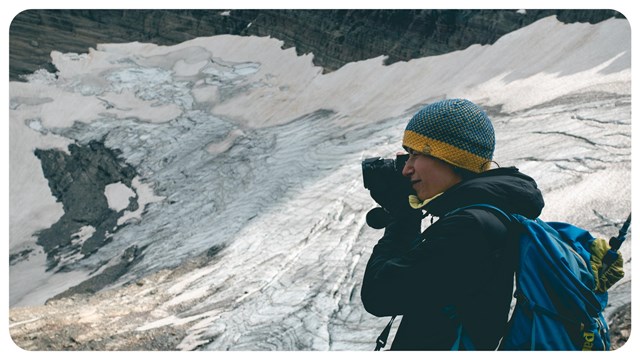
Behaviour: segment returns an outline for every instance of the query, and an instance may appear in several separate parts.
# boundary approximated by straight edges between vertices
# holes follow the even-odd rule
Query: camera
[[[380,229],[386,227],[395,216],[399,216],[402,208],[408,207],[407,197],[412,191],[410,179],[401,174],[409,155],[399,155],[394,159],[384,159],[379,157],[369,158],[362,161],[362,167],[364,187],[370,191],[371,196],[380,206],[369,211],[366,218],[367,223],[371,228]]]
[[[384,159],[379,157],[369,158],[362,161],[363,182],[365,188],[371,191],[377,191],[392,188],[406,188],[411,182],[401,174],[409,155],[405,154],[406,155],[399,155],[394,159]]]

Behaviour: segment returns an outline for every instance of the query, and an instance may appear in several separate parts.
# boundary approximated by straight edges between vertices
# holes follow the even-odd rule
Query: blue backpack
[[[498,213],[519,228],[519,257],[516,272],[516,305],[498,350],[610,350],[609,329],[602,313],[608,302],[607,285],[602,292],[595,292],[595,275],[603,282],[602,277],[618,258],[617,251],[624,240],[631,221],[631,214],[622,227],[618,236],[609,241],[610,248],[602,259],[598,274],[594,274],[591,265],[591,245],[596,239],[587,231],[570,224],[558,222],[545,222],[539,219],[532,220],[517,214],[508,214],[496,207],[486,204],[475,204],[451,211],[447,215],[469,208],[483,208]],[[475,350],[474,345],[459,319],[453,305],[442,309],[457,325],[457,337],[451,350]],[[377,339],[375,351],[385,346],[395,315]],[[625,274],[621,270],[616,281]]]
[[[590,245],[596,239],[587,231],[569,224],[557,222],[545,222],[539,219],[532,220],[517,214],[509,215],[494,206],[483,204],[477,204],[454,210],[453,212],[469,208],[487,208],[496,211],[522,227],[519,246],[519,266],[516,272],[516,305],[510,320],[507,331],[500,344],[500,350],[610,350],[609,330],[602,313],[608,302],[608,292],[596,293],[594,275],[590,266]],[[473,345],[464,331],[461,323],[458,327],[458,338],[452,350],[457,350],[461,343],[468,350],[473,349]]]

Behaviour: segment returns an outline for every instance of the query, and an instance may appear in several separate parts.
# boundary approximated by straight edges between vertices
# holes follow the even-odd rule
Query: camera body
[[[401,174],[409,155],[405,154],[406,155],[399,155],[394,159],[384,159],[379,157],[369,158],[362,161],[363,181],[365,188],[375,192],[376,191],[392,188],[407,188],[408,184],[410,189],[410,181]]]
[[[381,207],[375,208],[369,211],[366,219],[369,226],[376,229],[380,229],[385,227],[391,222],[392,218],[404,215],[409,207],[408,200],[408,195],[412,193],[411,180],[401,174],[409,155],[404,155],[399,155],[394,159],[385,159],[378,157],[365,159],[362,163],[363,179],[364,187],[370,191],[371,196]]]

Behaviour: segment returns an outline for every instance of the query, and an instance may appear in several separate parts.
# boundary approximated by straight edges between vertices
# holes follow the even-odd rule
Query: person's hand
[[[399,173],[397,173],[393,180],[385,184],[387,186],[377,188],[370,190],[371,197],[393,217],[396,219],[421,217],[422,213],[421,210],[412,208],[409,202],[409,195],[413,193],[410,180]],[[401,155],[404,153],[399,153],[396,155]]]
[[[594,274],[595,280],[595,288],[596,292],[603,293],[607,291],[610,287],[624,277],[623,263],[623,259],[619,251],[618,256],[615,262],[602,274],[600,274],[600,270],[602,267],[602,261],[610,248],[609,244],[605,239],[597,238],[592,243],[590,247],[591,256],[590,265]]]

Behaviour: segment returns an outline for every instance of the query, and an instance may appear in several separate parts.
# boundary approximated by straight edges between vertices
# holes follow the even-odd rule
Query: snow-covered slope
[[[384,66],[382,57],[354,63],[326,75],[311,63],[312,54],[298,57],[293,49],[281,50],[282,41],[270,38],[223,36],[200,38],[169,47],[146,44],[104,44],[84,55],[52,53],[53,62],[60,71],[57,78],[43,72],[32,75],[27,83],[10,82],[10,254],[20,254],[10,267],[11,331],[14,339],[23,339],[21,347],[43,346],[24,334],[35,331],[54,333],[57,325],[85,324],[75,336],[76,342],[104,348],[135,348],[131,334],[153,334],[178,349],[237,350],[281,349],[368,350],[385,322],[364,312],[358,295],[365,263],[381,232],[367,227],[363,217],[374,204],[362,186],[360,161],[368,156],[392,157],[400,148],[402,131],[411,115],[424,104],[446,97],[465,97],[484,106],[492,117],[497,135],[496,161],[503,166],[515,165],[538,181],[547,202],[542,219],[574,222],[604,237],[613,236],[631,208],[631,107],[630,28],[627,20],[610,20],[597,24],[563,24],[550,17],[503,37],[492,46],[473,46],[463,51]],[[85,148],[93,141],[120,152],[120,160],[137,171],[131,186],[118,182],[101,189],[110,208],[121,216],[94,253],[81,254],[78,249],[96,232],[96,228],[78,223],[68,244],[56,248],[54,265],[36,242],[38,232],[51,226],[66,212],[50,190],[35,148],[70,154],[69,143]],[[96,295],[57,300],[43,307],[44,301],[89,279],[99,282],[130,255],[134,258],[121,267],[120,277]],[[626,262],[628,277],[612,291],[612,302],[616,307],[630,302],[631,261]],[[139,348],[154,348],[153,341],[138,341]],[[622,250],[630,261],[630,237]],[[114,341],[101,340],[111,334]]]

